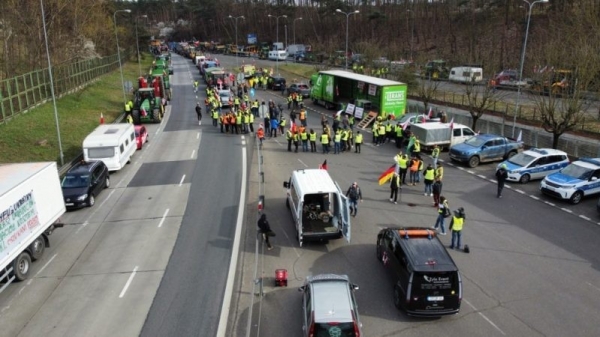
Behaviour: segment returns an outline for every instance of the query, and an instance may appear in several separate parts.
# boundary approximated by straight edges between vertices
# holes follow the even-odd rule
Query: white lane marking
[[[584,215],[579,215],[579,217],[585,220],[591,221],[592,220],[588,217]]]
[[[483,179],[487,179],[487,177],[483,175],[476,175],[479,177]]]
[[[79,233],[79,231],[85,227],[89,222],[86,220],[77,230],[75,233],[75,234]]]
[[[475,174],[475,172],[471,170],[469,170],[465,171],[471,174]]]
[[[457,169],[464,171],[466,170],[462,167],[458,166],[455,168],[459,168]]]
[[[572,213],[572,210],[571,210],[564,208],[559,208],[562,210],[569,213]]]
[[[195,154],[195,150],[193,150],[191,154],[190,158],[193,159]]]
[[[167,208],[164,213],[158,226],[158,228],[161,228],[170,210],[171,209]]]
[[[123,298],[127,290],[136,274],[138,269],[138,265],[137,267],[136,265],[132,272],[125,285],[119,296],[119,298]]]
[[[307,167],[309,166],[302,161],[303,160],[297,159],[300,163],[306,167]]]
[[[200,131],[199,133],[198,131],[197,136],[196,138],[199,139],[200,137]]]
[[[529,195],[529,197],[536,200],[540,200],[540,198],[534,195]]]
[[[158,128],[155,133],[155,135],[158,135],[160,131],[160,128]]]
[[[555,205],[555,204],[548,201],[544,201],[545,204],[549,205],[554,207]]]
[[[463,301],[466,303],[476,311],[479,315],[496,329],[503,335],[506,335],[503,331],[486,316],[482,313],[469,302],[465,299],[463,297]]]
[[[54,254],[48,261],[35,275],[36,278],[51,262],[56,258],[57,254]]]
[[[515,189],[515,191],[521,194],[525,194],[525,192],[519,189]]]
[[[184,174],[181,179],[179,185],[179,187],[182,186],[184,180],[186,176],[185,174]]]
[[[600,288],[588,282],[586,282],[587,284],[593,288],[598,291],[600,291]]]
[[[246,173],[247,163],[247,156],[245,147],[242,147],[242,174],[240,200],[238,204],[238,212],[236,224],[236,229],[232,249],[231,258],[222,305],[216,337],[225,337],[230,309],[231,305],[235,274],[237,267],[238,258],[241,239],[242,229],[244,218],[244,212],[246,191],[247,171]]]

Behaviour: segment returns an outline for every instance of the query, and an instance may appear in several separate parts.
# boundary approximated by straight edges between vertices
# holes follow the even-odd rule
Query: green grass
[[[105,123],[110,123],[117,119],[122,112],[123,108],[120,72],[116,70],[111,73],[100,77],[97,81],[80,91],[57,100],[57,107],[61,139],[65,164],[80,155],[83,140],[93,129],[99,125],[100,115],[104,115]],[[19,114],[9,121],[0,125],[0,163],[40,161],[56,161],[60,163],[60,159],[57,132],[53,104],[49,102],[25,113]],[[124,79],[131,81],[135,87],[139,73],[137,61],[132,60],[123,64]],[[142,69],[149,69],[153,58],[146,56],[142,61]]]

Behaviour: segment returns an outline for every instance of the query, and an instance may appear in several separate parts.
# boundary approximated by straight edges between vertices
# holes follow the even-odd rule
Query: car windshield
[[[574,178],[585,180],[589,178],[593,172],[593,169],[591,169],[584,167],[578,165],[574,163],[572,163],[559,172],[563,174]]]
[[[325,336],[330,337],[328,336],[345,337],[355,337],[354,324],[351,322],[339,323],[335,323],[316,323],[314,333],[315,336]]]
[[[487,140],[480,138],[476,137],[472,137],[470,138],[463,143],[474,147],[481,147],[486,141]]]
[[[526,166],[530,163],[534,160],[535,160],[535,157],[525,153],[520,153],[516,155],[507,160],[511,163],[522,167]]]
[[[299,83],[298,88],[303,89],[307,89],[309,88],[308,85],[304,84],[300,84]]]
[[[229,98],[229,94],[227,93],[220,93],[220,97],[223,98],[227,98],[227,99]]]
[[[400,124],[404,123],[410,119],[416,116],[414,115],[416,114],[405,114],[399,121]]]
[[[67,174],[63,179],[61,185],[64,188],[78,188],[85,187],[89,186],[89,181],[90,177],[89,175],[85,175]]]

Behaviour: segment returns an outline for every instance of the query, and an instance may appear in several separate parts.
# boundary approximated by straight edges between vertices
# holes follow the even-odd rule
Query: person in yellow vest
[[[440,183],[443,179],[443,169],[441,161],[439,164],[438,162],[438,166],[435,170],[435,179],[440,181]]]
[[[302,126],[306,127],[307,125],[307,113],[305,109],[301,109],[300,111],[299,118]]]
[[[303,103],[303,98],[302,94],[298,93],[297,93],[295,97],[294,102],[295,107],[300,107]]]
[[[236,114],[236,134],[241,133],[242,133],[243,116],[242,115],[241,111],[238,111]]]
[[[292,135],[293,145],[294,143],[295,151],[293,152],[297,153],[298,152],[298,148],[300,139],[299,133],[298,132],[294,132]]]
[[[305,128],[303,128],[300,133],[300,139],[302,143],[302,148],[303,152],[308,152],[308,133]]]
[[[124,112],[126,116],[129,115],[131,115],[131,107],[129,103],[130,102],[126,102],[124,105]]]
[[[342,153],[346,151],[347,149],[347,144],[349,135],[348,130],[344,129],[342,130],[341,131],[341,137],[340,150]]]
[[[292,106],[293,98],[292,94],[288,94],[290,95],[287,98],[288,110],[290,110]]]
[[[313,129],[310,129],[308,136],[310,143],[310,148],[311,148],[310,152],[317,152],[316,145],[316,143],[317,135]]]
[[[432,156],[433,162],[433,166],[434,170],[437,169],[437,163],[439,158],[440,152],[440,150],[437,144],[433,147],[431,158]]]
[[[212,112],[212,114],[213,126],[217,127],[218,122],[219,114],[217,109],[213,109]]]
[[[240,108],[240,103],[241,105],[240,98],[237,96],[235,96],[234,99],[234,107],[236,111]]]
[[[420,183],[421,177],[421,175],[424,169],[424,162],[420,156],[418,155],[415,157],[418,159],[419,163],[416,180],[417,183]]]
[[[350,130],[354,130],[353,129],[355,122],[355,118],[352,114],[348,119],[348,123],[350,127]]]
[[[460,207],[455,211],[451,221],[449,227],[452,233],[452,237],[451,241],[450,250],[455,248],[459,250],[461,249],[461,239],[464,223],[465,217],[466,219],[464,208]]]
[[[390,197],[390,202],[392,202],[397,205],[398,191],[402,189],[401,184],[400,177],[397,172],[394,172],[390,183],[391,192]]]
[[[127,114],[126,117],[127,123],[132,124],[134,123],[133,118],[131,114],[131,113]]]
[[[334,136],[334,154],[339,154],[340,152],[341,136],[342,138],[341,131],[342,130],[337,130]]]
[[[379,145],[383,145],[385,142],[386,132],[386,128],[384,124],[383,122],[379,123],[378,136],[379,139],[378,142]]]
[[[249,94],[244,94],[243,97],[244,102],[246,106],[250,106],[250,99],[248,95]]]
[[[420,141],[415,135],[415,139],[412,152],[413,155],[418,156],[420,157],[421,149]]]
[[[389,143],[393,137],[393,126],[391,121],[389,119],[386,123],[385,128],[386,138],[386,142]]]
[[[402,149],[403,137],[403,130],[402,126],[399,121],[394,129],[395,133],[395,140],[396,148]]]
[[[351,151],[353,144],[354,137],[353,136],[353,131],[350,129],[346,129],[347,135],[346,145],[346,149],[347,151]]]
[[[282,116],[279,125],[279,129],[281,134],[284,134],[284,132],[287,122],[285,116]]]
[[[255,100],[252,104],[251,110],[254,117],[258,117],[259,115],[259,103],[258,99],[255,99]]]
[[[357,131],[357,135],[356,133],[354,144],[355,144],[355,153],[361,153],[361,146],[363,142],[363,135],[359,132],[361,131]]]
[[[434,181],[435,175],[435,171],[431,164],[428,164],[427,168],[424,171],[424,186],[425,184],[424,191],[424,195],[427,196],[427,195],[431,196],[433,195],[432,188]]]
[[[406,184],[406,175],[408,170],[409,160],[407,155],[405,154],[401,154],[397,159],[397,160],[401,182],[402,184]]]
[[[243,114],[243,133],[245,134],[250,132],[250,126],[249,128],[250,120],[250,115],[248,111],[244,111]]]
[[[328,133],[324,130],[325,131],[321,134],[320,141],[321,141],[323,154],[329,154],[330,150],[329,149],[329,143],[330,141]]]
[[[287,149],[288,152],[290,152],[293,150],[291,149],[293,138],[293,134],[291,129],[287,129],[286,134],[286,140],[288,144]]]
[[[378,146],[378,138],[379,140],[378,134],[379,126],[377,121],[376,120],[373,124],[372,129],[373,141],[372,141],[374,145]]]

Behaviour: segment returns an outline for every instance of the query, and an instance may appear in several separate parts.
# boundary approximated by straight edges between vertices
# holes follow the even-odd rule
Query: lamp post
[[[517,99],[515,105],[515,111],[513,120],[512,135],[513,139],[515,135],[516,122],[519,106],[521,95],[522,89],[521,91],[522,84],[521,86],[525,56],[528,37],[528,34],[531,16],[533,6],[537,3],[548,3],[550,0],[538,0],[531,2],[526,0],[522,0],[529,5],[527,22],[526,26],[526,30],[521,56],[519,74],[519,81],[517,85],[518,90],[517,95]]]
[[[136,32],[136,40],[137,56],[138,62],[139,72],[140,78],[142,75],[141,67],[140,52],[139,47],[138,28],[138,18],[143,18],[147,19],[148,18],[147,15],[143,15],[139,17],[136,17],[136,26],[135,24]]]
[[[344,12],[339,9],[336,9],[336,12],[346,15],[346,36],[345,55],[345,69],[349,68],[348,67],[348,47],[349,29],[349,16],[351,15],[358,14],[360,10],[356,10],[352,12]]]
[[[295,23],[297,20],[301,20],[304,18],[300,17],[299,18],[295,18],[293,21],[293,43],[294,45],[296,41],[295,40]]]
[[[234,17],[231,15],[229,15],[229,18],[235,21],[235,37],[236,55],[236,68],[238,68],[238,53],[237,32],[237,20],[240,19],[245,19],[245,17],[243,16]]]
[[[279,18],[287,18],[287,15],[275,16],[269,14],[268,17],[275,17],[276,19],[276,37],[277,43],[279,42],[278,35],[278,22]],[[276,74],[278,74],[279,52],[278,54],[279,49],[277,46],[276,63]]]
[[[120,72],[122,88],[124,101],[122,102],[126,102],[126,94],[124,85],[124,81],[122,65],[120,55],[120,50],[118,38],[117,24],[116,21],[116,15],[118,12],[122,12],[131,13],[131,10],[127,9],[123,10],[118,10],[114,12],[113,17],[114,22],[115,32],[117,47],[118,57]]]
[[[410,61],[412,61],[413,57],[413,50],[414,32],[414,21],[415,23],[414,17],[414,13],[411,9],[407,9],[406,12],[409,13],[413,13],[412,24],[411,29],[411,33],[410,52]],[[407,30],[409,26],[408,24],[408,21],[410,17],[410,16],[407,15]]]
[[[48,67],[50,83],[51,94],[53,102],[54,115],[55,119],[58,140],[60,163],[62,167],[64,164],[64,156],[62,146],[58,116],[54,86],[52,70],[51,61],[49,52],[49,48],[47,32],[46,26],[45,13],[43,4],[43,0],[40,0],[41,11],[43,23],[43,28],[45,41],[45,45],[47,57]]]

